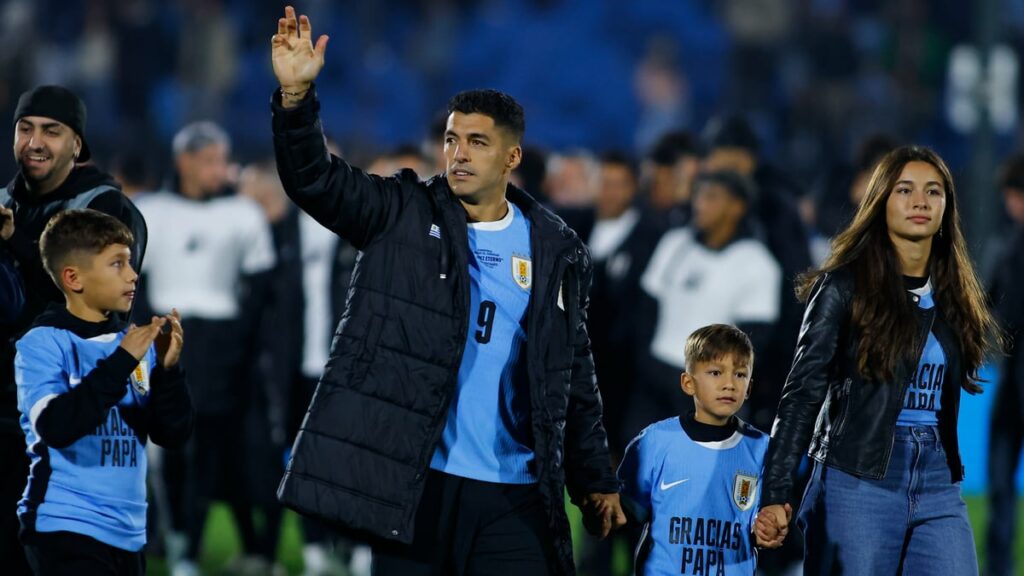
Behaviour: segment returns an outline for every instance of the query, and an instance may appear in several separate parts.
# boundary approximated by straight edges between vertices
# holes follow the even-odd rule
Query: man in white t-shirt
[[[658,316],[650,349],[651,357],[638,385],[649,388],[646,400],[635,401],[628,420],[633,427],[658,415],[652,412],[664,411],[666,416],[679,412],[676,389],[659,391],[654,383],[673,381],[685,368],[683,349],[678,344],[700,326],[717,323],[736,325],[749,334],[757,350],[771,339],[773,325],[779,317],[781,272],[780,266],[756,234],[757,227],[746,218],[755,193],[753,183],[737,173],[722,171],[702,175],[694,186],[693,219],[689,226],[671,230],[663,235],[641,279],[641,288],[658,301]]]
[[[251,360],[269,272],[276,261],[270,226],[256,201],[233,193],[229,168],[230,140],[225,131],[212,122],[198,122],[183,127],[172,141],[176,174],[165,190],[138,196],[138,209],[154,221],[150,226],[150,247],[143,268],[148,303],[156,313],[176,306],[195,346],[183,358],[196,410],[194,433],[184,451],[168,451],[164,470],[174,529],[186,535],[183,559],[171,568],[175,575],[197,574],[196,561],[207,510],[213,497],[226,493],[236,498],[245,493],[240,428],[247,392],[245,377],[249,372],[245,364]],[[232,502],[245,545],[254,540],[251,516],[243,502]]]

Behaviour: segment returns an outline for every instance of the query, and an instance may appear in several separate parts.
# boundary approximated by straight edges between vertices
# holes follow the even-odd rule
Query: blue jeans
[[[816,463],[798,515],[798,525],[805,537],[804,576],[831,575],[928,575],[977,576],[978,568],[973,535],[959,483],[953,483],[936,426],[896,427],[893,450],[885,478],[878,480],[862,478]]]

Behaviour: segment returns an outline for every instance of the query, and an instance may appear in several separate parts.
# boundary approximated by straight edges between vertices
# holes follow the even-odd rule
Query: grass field
[[[216,575],[224,573],[224,568],[240,551],[240,542],[228,509],[217,504],[211,511],[208,522],[201,565],[204,574]],[[291,576],[301,574],[302,568],[301,547],[302,541],[300,525],[295,514],[289,513],[285,515],[283,534],[278,553],[278,559]],[[985,518],[986,514],[984,496],[970,496],[966,498],[978,548],[980,562],[984,565]],[[1024,535],[1018,534],[1015,550],[1018,568],[1018,575],[1024,576]],[[162,558],[150,558],[148,573],[157,576],[163,576],[169,573]],[[574,533],[582,530],[576,509],[570,505],[570,509]],[[627,570],[628,559],[624,554],[620,554],[615,566],[621,570]],[[1024,514],[1024,499],[1018,503],[1018,515]],[[582,537],[578,536],[573,539],[578,542]]]

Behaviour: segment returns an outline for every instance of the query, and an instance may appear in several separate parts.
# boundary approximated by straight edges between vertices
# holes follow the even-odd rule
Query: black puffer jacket
[[[364,534],[410,543],[428,466],[448,413],[469,328],[469,293],[467,214],[441,175],[423,183],[409,170],[390,178],[373,177],[328,154],[318,114],[319,102],[313,94],[291,111],[281,108],[275,95],[273,122],[277,166],[286,191],[301,208],[362,251],[353,274],[346,309],[334,338],[328,363],[299,434],[277,495],[290,507]],[[618,484],[611,468],[585,321],[591,270],[589,255],[575,233],[525,193],[509,185],[507,196],[531,220],[532,290],[526,316],[526,367],[529,379],[532,426],[540,492],[547,507],[557,558],[556,574],[573,574],[572,551],[562,492],[566,484],[574,500],[590,492],[616,493]]]
[[[864,380],[856,369],[857,337],[851,333],[851,308],[855,281],[850,271],[840,270],[821,276],[808,299],[791,371],[784,388],[766,459],[761,506],[790,502],[799,462],[805,450],[817,461],[860,477],[879,479],[885,475],[892,450],[897,418],[903,406],[907,383],[921,351],[897,370],[893,383]],[[956,436],[961,387],[966,378],[957,337],[945,321],[938,306],[924,311],[916,307],[916,296],[907,293],[915,308],[923,343],[929,330],[933,331],[946,356],[946,378],[943,386],[939,419],[940,437],[946,454],[952,482],[960,481],[964,475]]]

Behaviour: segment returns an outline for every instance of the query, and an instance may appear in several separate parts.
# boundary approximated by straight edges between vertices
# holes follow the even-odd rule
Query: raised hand
[[[138,360],[142,359],[160,332],[161,329],[166,322],[166,318],[154,316],[149,324],[141,326],[131,325],[120,343],[120,347],[124,349]]]
[[[181,322],[180,314],[176,309],[172,309],[172,313],[163,317],[170,326],[170,330],[166,332],[160,332],[155,339],[158,361],[166,370],[176,365],[179,360],[183,345],[184,334]]]
[[[285,9],[285,16],[278,21],[278,29],[272,40],[272,59],[273,69],[285,95],[304,95],[324,65],[324,56],[329,36],[322,35],[317,39],[315,47],[312,42],[312,31],[310,22],[307,16],[303,15],[297,18],[293,7],[288,5]]]

